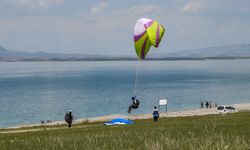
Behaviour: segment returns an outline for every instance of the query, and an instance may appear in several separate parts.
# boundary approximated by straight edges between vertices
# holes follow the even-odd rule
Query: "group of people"
[[[131,97],[132,101],[131,105],[128,107],[128,111],[126,112],[131,113],[132,109],[137,109],[139,106],[140,102],[137,98],[136,100],[136,96],[132,96],[134,97]],[[68,125],[68,128],[71,128],[73,120],[72,110],[69,110],[65,115],[65,120]],[[158,122],[159,115],[159,111],[155,105],[154,108],[152,111],[153,118],[154,122]]]
[[[48,121],[41,120],[41,124],[52,123],[52,120],[46,120]]]
[[[208,108],[210,108],[217,107],[217,103],[214,103],[210,101],[206,101],[205,103],[205,107]],[[202,100],[201,103],[201,108],[204,108],[204,104]]]

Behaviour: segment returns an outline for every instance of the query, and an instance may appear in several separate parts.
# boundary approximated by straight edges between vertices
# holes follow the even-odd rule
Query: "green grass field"
[[[152,120],[136,120],[134,125],[109,126],[105,126],[101,123],[83,124],[77,125],[70,129],[60,126],[56,129],[53,127],[33,127],[36,128],[45,128],[41,131],[37,131],[21,133],[0,134],[0,150],[42,150],[46,149],[51,150],[55,149],[64,150],[84,150],[101,149],[99,150],[108,149],[112,149],[127,150],[131,149],[152,150],[164,149],[168,150],[181,149],[195,149],[199,150],[206,149],[230,149],[234,150],[239,149],[250,149],[250,112],[240,112],[235,114],[217,115],[198,116],[188,117],[165,118],[161,118],[158,123],[153,123]],[[0,130],[1,131],[7,131],[5,130]]]

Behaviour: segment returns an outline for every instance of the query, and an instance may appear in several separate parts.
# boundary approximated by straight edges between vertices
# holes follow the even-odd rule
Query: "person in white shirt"
[[[152,111],[153,118],[154,122],[158,122],[159,115],[159,111],[156,106],[155,106],[153,110]]]

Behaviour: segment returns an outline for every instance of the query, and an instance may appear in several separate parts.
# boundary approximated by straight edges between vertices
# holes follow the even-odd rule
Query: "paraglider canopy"
[[[151,46],[152,45],[157,48],[159,45],[164,34],[165,30],[163,26],[158,23],[158,22],[151,19],[144,18],[140,18],[142,19],[137,20],[134,30],[134,42],[135,50],[137,55],[140,59],[144,59],[146,56]]]
[[[127,120],[122,118],[118,118],[114,119],[110,121],[104,123],[104,125],[129,125],[135,123],[131,120]]]

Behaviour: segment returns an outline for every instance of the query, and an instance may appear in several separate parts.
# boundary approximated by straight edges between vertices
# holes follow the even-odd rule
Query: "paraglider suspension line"
[[[136,92],[137,86],[138,74],[139,64],[140,60],[137,60],[137,64],[135,78],[134,90],[134,94],[136,97],[137,92],[137,90]]]

